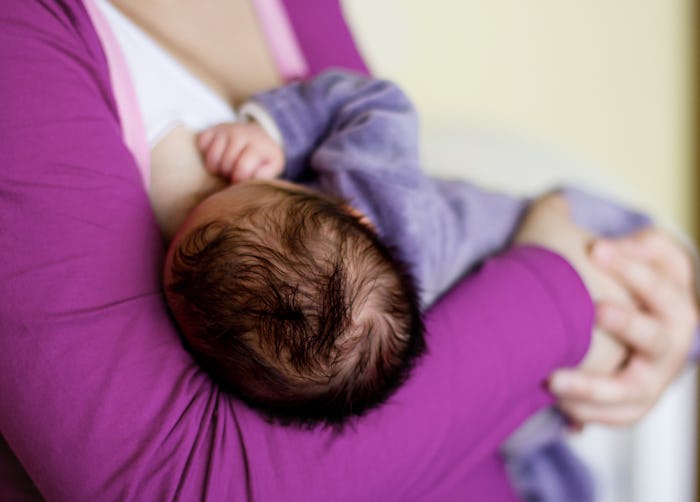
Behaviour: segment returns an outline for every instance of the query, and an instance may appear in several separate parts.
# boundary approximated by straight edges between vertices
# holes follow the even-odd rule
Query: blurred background
[[[632,0],[575,2],[556,0],[459,0],[344,0],[343,7],[362,51],[375,74],[397,80],[415,101],[422,116],[424,160],[431,172],[477,180],[491,187],[531,194],[564,181],[586,185],[649,210],[664,224],[697,241],[698,187],[698,95],[696,62],[698,58],[698,6],[695,0]],[[631,431],[592,427],[571,441],[595,470],[600,502],[696,501],[696,375],[689,371],[676,383],[653,413]]]

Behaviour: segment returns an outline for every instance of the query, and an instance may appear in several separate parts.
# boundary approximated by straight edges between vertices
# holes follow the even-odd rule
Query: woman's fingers
[[[688,249],[678,241],[674,239],[666,233],[654,228],[647,228],[630,236],[632,243],[628,246],[639,250],[643,253],[663,272],[677,284],[689,287],[694,287],[694,267]]]
[[[550,389],[558,398],[557,404],[574,422],[585,423],[592,422],[613,425],[629,425],[643,417],[659,398],[666,385],[666,380],[662,377],[665,372],[659,372],[657,367],[647,359],[633,355],[625,368],[613,375],[603,375],[589,374],[577,369],[560,370],[551,376],[549,381]]]
[[[572,418],[577,424],[595,423],[613,426],[624,426],[637,421],[644,416],[647,410],[645,407],[635,403],[623,405],[615,404],[600,404],[589,402],[566,401],[564,400],[557,405],[567,416]]]
[[[555,372],[549,377],[549,389],[563,402],[605,406],[612,404],[618,405],[636,403],[644,400],[645,390],[638,385],[630,385],[624,378],[593,374],[574,369],[562,369]]]
[[[682,286],[692,286],[694,272],[691,258],[687,248],[666,233],[654,227],[648,227],[627,236],[616,239],[601,240],[619,248],[619,250],[629,257],[645,261],[651,264],[672,281]]]
[[[699,314],[693,274],[689,259],[681,250],[680,245],[668,241],[664,234],[640,234],[639,238],[649,242],[654,254],[641,258],[630,255],[618,244],[623,241],[609,240],[595,242],[592,253],[595,261],[620,281],[640,303],[640,307],[648,310],[648,314],[664,324],[666,333],[671,335],[674,344],[683,348],[689,345],[693,330],[699,321]],[[669,262],[675,260],[687,264],[676,267]],[[671,270],[679,276],[673,278]],[[690,277],[685,275],[690,269]]]
[[[593,258],[609,272],[616,276],[628,289],[633,296],[640,302],[642,306],[656,313],[666,314],[674,311],[675,307],[683,300],[683,291],[652,264],[622,253],[614,244],[607,241],[600,241],[595,244],[592,251]]]
[[[610,336],[614,337],[631,350],[647,357],[654,358],[662,357],[669,348],[671,340],[664,330],[664,326],[655,318],[648,315],[631,305],[623,305],[607,302],[601,302],[597,305],[596,324]]]
[[[552,375],[549,382],[551,391],[557,395],[560,408],[575,421],[581,423],[594,422],[615,425],[629,425],[645,415],[684,366],[698,319],[698,311],[689,258],[681,246],[659,231],[647,230],[625,238],[597,240],[591,253],[594,261],[623,287],[628,290],[636,301],[636,305],[617,301],[602,301],[598,303],[596,326],[629,347],[631,352],[626,363],[611,375],[594,374],[581,369],[559,370]]]
[[[654,405],[668,385],[667,372],[660,368],[657,361],[633,355],[625,368],[614,374],[609,376],[585,374],[579,370],[564,370],[550,379],[550,388],[558,397],[557,406],[575,422],[582,423],[592,422],[610,425],[630,425],[644,416]]]

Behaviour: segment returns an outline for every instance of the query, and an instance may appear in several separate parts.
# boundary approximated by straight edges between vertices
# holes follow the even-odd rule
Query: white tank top
[[[213,125],[223,122],[231,122],[236,120],[236,114],[230,105],[210,88],[191,74],[188,70],[147,34],[106,0],[96,0],[96,4],[101,10],[122,50],[136,94],[147,136],[148,144],[151,149],[176,125],[181,124],[195,133]]]

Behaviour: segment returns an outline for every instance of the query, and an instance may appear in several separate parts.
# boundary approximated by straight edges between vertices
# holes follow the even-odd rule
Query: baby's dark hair
[[[169,306],[181,328],[186,342],[202,366],[228,391],[282,423],[340,425],[382,403],[405,381],[415,361],[426,348],[415,283],[406,268],[368,226],[348,210],[345,201],[318,193],[274,184],[260,184],[265,194],[230,221],[224,218],[200,226],[185,236],[172,254],[172,282],[165,287]]]

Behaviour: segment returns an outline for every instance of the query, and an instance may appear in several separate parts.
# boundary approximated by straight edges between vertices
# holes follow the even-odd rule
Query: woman
[[[77,0],[50,3],[7,1],[0,10],[3,71],[0,90],[2,112],[0,198],[4,244],[0,264],[0,394],[7,405],[0,410],[0,430],[6,442],[2,450],[3,496],[68,500],[156,499],[367,500],[447,500],[472,496],[481,500],[512,500],[498,452],[500,442],[532,412],[552,402],[540,384],[554,368],[575,365],[587,348],[592,315],[590,299],[575,271],[557,255],[539,248],[520,247],[490,261],[479,273],[463,281],[428,314],[429,354],[392,402],[339,436],[330,431],[305,431],[274,426],[215,388],[182,348],[161,301],[158,278],[163,249],[139,173],[121,137],[120,124],[102,48],[83,5]],[[657,235],[635,237],[644,242],[631,268],[614,259],[610,265],[625,284],[656,307],[648,314],[625,310],[621,323],[602,317],[600,323],[639,350],[628,366],[615,379],[573,381],[569,395],[585,398],[568,404],[575,418],[629,421],[651,405],[682,364],[696,310],[690,299],[686,267],[674,268],[675,257],[688,264],[675,245]],[[576,262],[584,243],[569,240],[566,249],[534,223],[522,230],[527,239],[552,247]],[[638,396],[630,382],[638,374],[654,383],[650,393]],[[567,232],[565,217],[543,228]],[[630,398],[623,410],[605,403]],[[618,242],[613,258],[627,252],[625,242]],[[522,358],[523,340],[529,345],[528,358]],[[462,333],[489,333],[481,337],[467,337]],[[252,67],[240,74],[259,74]]]

